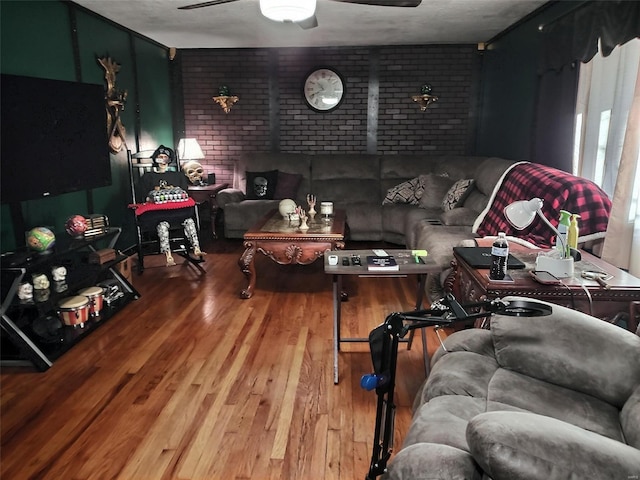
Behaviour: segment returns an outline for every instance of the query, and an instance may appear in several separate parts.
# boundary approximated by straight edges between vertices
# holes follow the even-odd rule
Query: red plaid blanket
[[[512,236],[525,239],[541,247],[549,247],[553,245],[554,234],[540,218],[535,219],[531,225],[523,230],[516,230],[506,219],[503,212],[506,206],[517,200],[527,200],[537,197],[543,200],[542,212],[551,223],[557,227],[561,209],[579,214],[579,242],[603,237],[606,232],[611,206],[611,202],[606,193],[594,183],[586,179],[574,176],[563,171],[535,163],[524,163],[515,166],[506,175],[502,183],[496,186],[497,191],[486,214],[477,218],[474,231],[480,236],[495,235],[500,231]]]

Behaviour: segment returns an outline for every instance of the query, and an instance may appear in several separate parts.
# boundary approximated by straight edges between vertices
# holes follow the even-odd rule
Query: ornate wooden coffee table
[[[282,218],[277,210],[272,210],[259,220],[256,225],[244,234],[244,244],[245,249],[238,262],[241,270],[248,280],[248,286],[240,292],[240,296],[244,299],[252,298],[256,281],[255,254],[259,251],[278,264],[296,264],[307,265],[324,256],[326,250],[340,250],[344,248],[344,240],[347,226],[345,210],[336,209],[329,223],[325,222],[319,213],[312,219],[308,219],[309,230],[302,231],[290,221]]]

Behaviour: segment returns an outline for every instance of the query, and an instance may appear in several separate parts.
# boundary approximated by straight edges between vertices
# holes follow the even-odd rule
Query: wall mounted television
[[[1,183],[0,198],[2,203],[13,203],[112,185],[110,158],[107,140],[104,87],[99,85],[3,74],[0,77],[0,121],[1,137],[0,178]]]

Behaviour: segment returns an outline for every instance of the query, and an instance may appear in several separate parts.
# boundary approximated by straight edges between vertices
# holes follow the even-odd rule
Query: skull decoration
[[[191,160],[184,164],[183,169],[185,174],[193,185],[202,185],[204,184],[203,180],[204,170],[201,164],[196,161]]]
[[[268,187],[268,180],[264,177],[256,177],[254,180],[254,190],[256,197],[260,198],[266,196]]]

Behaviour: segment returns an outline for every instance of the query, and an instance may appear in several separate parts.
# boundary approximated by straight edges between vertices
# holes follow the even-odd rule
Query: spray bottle
[[[570,225],[568,230],[567,241],[569,248],[577,249],[579,233],[578,223],[577,219],[582,217],[578,214],[571,214],[571,220]]]
[[[571,213],[565,210],[560,210],[560,217],[558,227],[558,231],[563,240],[556,239],[556,249],[562,253],[562,258],[566,258],[569,254],[567,240],[570,223]],[[563,251],[563,246],[565,247]]]

